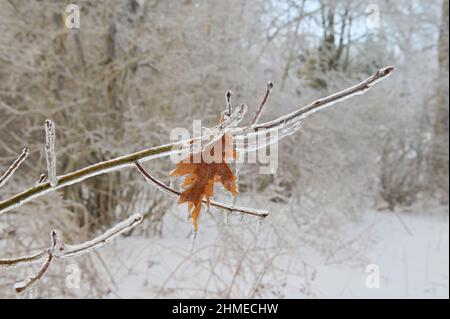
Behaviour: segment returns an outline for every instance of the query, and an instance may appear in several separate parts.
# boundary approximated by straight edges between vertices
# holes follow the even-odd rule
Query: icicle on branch
[[[121,234],[130,230],[139,224],[143,220],[143,216],[139,214],[135,214],[111,228],[109,229],[101,235],[89,241],[76,245],[68,245],[63,242],[60,234],[54,230],[51,233],[51,243],[50,247],[33,255],[11,259],[0,259],[0,268],[22,267],[31,265],[42,262],[42,265],[36,273],[19,282],[14,285],[14,289],[19,293],[24,291],[42,278],[42,277],[48,269],[53,259],[59,259],[77,257],[91,252],[105,245],[111,240]]]
[[[38,197],[61,188],[80,182],[88,178],[118,170],[127,167],[134,167],[137,161],[143,162],[175,154],[185,149],[191,149],[194,142],[199,140],[203,140],[203,136],[191,139],[154,147],[106,161],[97,163],[70,173],[57,177],[58,182],[56,187],[52,187],[49,182],[39,184],[25,191],[0,202],[0,216],[5,213]],[[270,143],[276,142],[281,139],[296,132],[300,127],[301,121],[310,115],[327,108],[337,103],[358,95],[366,93],[369,89],[392,74],[394,67],[388,67],[377,71],[374,75],[354,86],[316,101],[291,113],[269,122],[260,124],[256,123],[251,127],[249,132],[249,127],[241,127],[229,128],[229,132],[241,143],[252,134],[259,134],[258,131],[269,130],[279,130],[278,139],[270,139]],[[267,146],[263,143],[257,145],[256,149]],[[247,147],[243,147],[243,151],[249,151]]]
[[[9,167],[5,172],[0,178],[0,187],[4,186],[9,179],[15,172],[28,156],[29,154],[29,150],[28,148],[24,148],[21,153],[17,158]]]
[[[57,184],[56,165],[55,142],[55,123],[51,120],[47,119],[45,122],[45,134],[46,138],[45,149],[47,164],[48,175],[48,179],[50,186],[55,187]]]
[[[267,211],[241,207],[236,207],[222,203],[217,202],[212,200],[209,205],[219,208],[228,212],[248,215],[257,217],[262,218],[266,218],[269,214]],[[182,193],[168,186],[151,175],[148,172],[138,161],[135,164],[139,172],[143,175],[147,182],[148,182],[155,187],[160,190],[168,194],[175,196],[180,196]],[[206,204],[208,202],[204,199],[201,201]]]

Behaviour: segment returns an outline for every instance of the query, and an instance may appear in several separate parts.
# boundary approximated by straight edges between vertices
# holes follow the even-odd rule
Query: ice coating
[[[228,132],[235,136],[237,149],[246,152],[254,150],[276,142],[281,139],[296,132],[300,127],[300,121],[304,119],[308,116],[349,98],[365,93],[373,86],[393,73],[394,67],[388,67],[380,70],[367,79],[354,86],[316,101],[291,113],[272,121],[243,128],[229,128]],[[194,143],[208,137],[201,136],[191,139],[146,149],[138,152],[123,156],[110,160],[98,163],[58,177],[58,183],[56,187],[52,187],[49,183],[41,183],[25,191],[0,202],[0,216],[5,213],[49,192],[80,182],[91,177],[128,167],[132,167],[136,161],[146,161],[175,154],[184,149],[190,149]],[[266,138],[264,143],[247,145],[245,139],[251,134],[260,134],[259,131],[264,129],[270,131],[271,129],[278,130],[278,138]]]
[[[78,245],[64,245],[65,251],[60,254],[59,258],[67,258],[79,256],[88,253],[101,247],[105,245],[109,241],[121,234],[126,232],[130,230],[140,223],[143,219],[143,216],[140,214],[134,214],[125,220],[117,224],[111,228],[101,235],[91,240]]]

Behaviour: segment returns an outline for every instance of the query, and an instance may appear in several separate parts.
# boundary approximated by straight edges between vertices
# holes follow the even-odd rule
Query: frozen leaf
[[[233,135],[226,133],[219,138],[207,145],[202,152],[190,154],[188,158],[178,163],[176,168],[169,174],[172,176],[185,176],[185,179],[181,186],[184,190],[180,195],[179,204],[188,203],[188,209],[193,221],[194,230],[198,231],[198,220],[202,204],[202,200],[205,199],[208,206],[214,191],[214,185],[217,181],[222,184],[226,190],[234,196],[238,194],[236,179],[227,162],[230,159],[236,159],[237,153],[233,146]]]

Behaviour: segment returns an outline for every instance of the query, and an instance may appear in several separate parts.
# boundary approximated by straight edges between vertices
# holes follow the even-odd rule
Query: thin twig
[[[249,127],[251,127],[258,122],[262,113],[262,111],[267,101],[268,97],[270,93],[273,88],[273,84],[272,82],[268,82],[266,86],[266,91],[261,102],[259,107],[252,121],[250,122]]]
[[[4,186],[8,180],[15,172],[23,162],[28,156],[29,154],[29,150],[28,148],[24,148],[21,153],[17,158],[0,178],[0,187]]]
[[[210,201],[210,205],[227,211],[232,212],[254,216],[262,218],[266,218],[269,214],[267,211],[241,207],[236,207],[214,201]],[[176,196],[180,196],[181,192],[174,189],[168,186],[151,175],[148,172],[138,161],[135,164],[138,170],[145,178],[148,182],[157,188],[171,195]],[[207,201],[205,199],[201,199],[203,203],[207,204]]]
[[[233,94],[231,90],[227,90],[225,95],[226,99],[227,110],[226,111],[226,115],[229,116],[232,114],[233,109],[231,100],[232,94]]]
[[[56,165],[55,142],[55,123],[51,120],[47,119],[45,122],[45,133],[46,139],[45,146],[48,174],[48,179],[51,186],[55,187],[57,184]]]
[[[248,108],[247,108],[246,104],[242,104],[237,108],[228,116],[222,119],[221,124],[220,122],[219,129],[222,130],[228,128],[236,127],[242,120],[244,117],[246,113]]]
[[[45,174],[41,174],[39,177],[39,178],[36,184],[39,184],[45,181],[46,177],[46,176]]]
[[[34,274],[28,277],[24,280],[15,284],[14,288],[17,294],[22,292],[31,286],[42,278],[42,277],[48,269],[53,259],[53,255],[49,252],[48,255],[47,259],[43,264],[41,268]]]
[[[395,215],[400,223],[407,233],[411,236],[413,236],[413,233],[408,225],[397,211],[393,210],[394,215]]]
[[[261,124],[254,125],[254,130],[263,129],[267,129],[279,126],[294,119],[298,120],[303,119],[316,112],[322,110],[347,99],[367,92],[370,88],[384,79],[391,75],[395,68],[391,66],[380,70],[367,79],[354,86],[324,98],[314,101],[314,102],[291,113],[272,121]]]
[[[60,251],[61,255],[58,255],[58,258],[68,258],[83,255],[99,248],[105,245],[107,242],[121,234],[130,230],[140,223],[143,219],[143,216],[140,214],[135,214],[111,228],[109,229],[101,235],[89,241],[76,245],[63,245],[64,251]]]

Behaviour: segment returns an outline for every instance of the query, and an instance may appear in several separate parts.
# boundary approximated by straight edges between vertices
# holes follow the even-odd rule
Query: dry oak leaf
[[[209,206],[214,190],[214,183],[219,182],[235,197],[238,193],[236,179],[227,162],[230,159],[236,159],[237,153],[233,145],[233,136],[229,133],[224,133],[221,137],[210,143],[200,152],[190,154],[186,159],[179,162],[174,170],[169,174],[172,176],[183,176],[187,175],[181,186],[183,190],[180,195],[178,204],[188,203],[188,211],[192,217],[194,230],[198,231],[198,220],[203,200],[204,198]]]

